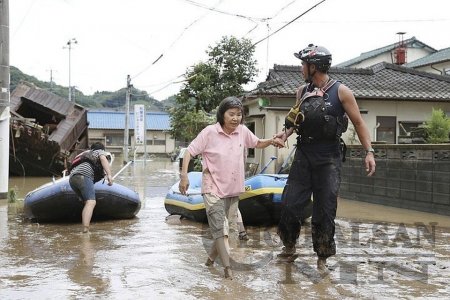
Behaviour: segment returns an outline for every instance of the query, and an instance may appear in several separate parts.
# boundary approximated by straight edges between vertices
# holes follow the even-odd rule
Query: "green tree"
[[[184,110],[180,107],[169,109],[169,112],[171,120],[171,129],[172,135],[175,139],[179,140],[188,141],[193,140],[199,132],[209,124],[213,123],[213,117],[211,114],[207,114],[204,110],[192,110],[186,109]]]
[[[430,120],[426,121],[427,141],[429,143],[444,143],[449,141],[450,125],[450,118],[447,117],[442,109],[434,109],[433,107]]]
[[[210,46],[206,52],[209,59],[205,62],[201,62],[189,68],[185,74],[186,82],[176,97],[176,106],[170,109],[171,121],[172,128],[171,133],[174,138],[179,140],[190,141],[206,126],[215,121],[215,116],[210,114],[223,99],[229,96],[238,96],[244,93],[243,85],[250,83],[257,73],[256,65],[256,61],[253,57],[255,49],[250,40],[246,39],[238,39],[234,37],[223,37],[219,43],[213,47]]]

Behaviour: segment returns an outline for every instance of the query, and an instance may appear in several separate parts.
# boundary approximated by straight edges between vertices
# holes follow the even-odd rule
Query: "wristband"
[[[371,147],[370,148],[366,150],[366,155],[370,153],[374,154],[375,150]]]

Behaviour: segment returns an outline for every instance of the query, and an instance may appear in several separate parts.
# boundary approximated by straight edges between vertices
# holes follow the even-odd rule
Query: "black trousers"
[[[312,235],[313,247],[318,256],[326,258],[336,254],[336,247],[334,239],[335,229],[335,221],[337,206],[337,200],[341,179],[342,155],[341,147],[339,143],[327,143],[323,144],[302,144],[298,145],[290,171],[287,183],[283,191],[282,200],[283,204],[280,221],[278,227],[278,233],[285,247],[292,247],[296,244],[300,233],[302,212],[313,195],[312,229],[311,227]]]

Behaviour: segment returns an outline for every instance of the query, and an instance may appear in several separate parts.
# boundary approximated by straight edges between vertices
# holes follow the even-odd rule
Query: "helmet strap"
[[[305,78],[305,82],[307,83],[311,83],[312,81],[312,79],[316,72],[316,71],[315,69],[313,73],[311,73],[310,68],[311,64],[309,63],[307,63],[307,78]]]

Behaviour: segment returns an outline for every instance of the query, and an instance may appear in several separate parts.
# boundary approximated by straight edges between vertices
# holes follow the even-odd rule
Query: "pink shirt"
[[[209,174],[204,172],[202,179],[202,193],[213,193],[221,198],[237,196],[244,192],[244,182],[245,178],[244,161],[244,154],[245,148],[255,148],[259,140],[247,127],[240,125],[229,135],[224,132],[220,124],[216,123],[217,124],[206,126],[190,144],[187,148],[191,156],[202,155],[202,165],[203,171],[209,169]]]

